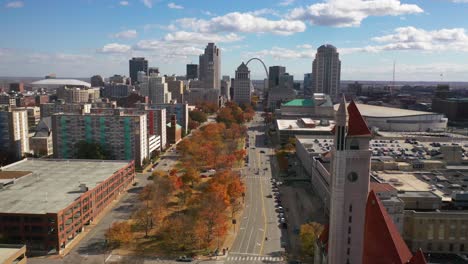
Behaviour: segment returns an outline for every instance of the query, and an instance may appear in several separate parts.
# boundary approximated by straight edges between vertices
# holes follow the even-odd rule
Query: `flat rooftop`
[[[316,127],[312,128],[304,127],[300,124],[299,120],[293,119],[279,119],[275,122],[277,122],[277,126],[279,130],[295,130],[308,131],[312,131],[331,132],[335,124],[336,123],[332,120],[326,120],[328,121],[328,125],[324,125],[324,126],[320,125],[321,120],[318,120],[307,118],[308,123],[309,122],[313,121],[317,124]]]
[[[442,198],[443,201],[451,201],[451,197],[446,195],[438,188],[436,189],[428,183],[418,178],[415,173],[410,172],[392,171],[377,171],[376,173],[378,178],[390,184],[399,191],[412,192],[426,192],[431,191],[438,196]]]
[[[404,109],[390,107],[370,105],[364,104],[356,104],[356,105],[360,112],[362,116],[367,117],[402,117],[409,116],[432,115],[441,115],[441,114],[430,112],[419,111]],[[340,104],[335,104],[333,109],[337,110]]]
[[[79,188],[80,184],[85,184],[90,190],[111,176],[120,169],[128,165],[130,161],[112,161],[90,160],[64,160],[26,159],[7,166],[3,167],[3,171],[9,171],[32,172],[32,174],[18,179],[12,184],[5,186],[0,191],[0,213],[20,213],[35,214],[56,213],[69,205],[82,195]]]

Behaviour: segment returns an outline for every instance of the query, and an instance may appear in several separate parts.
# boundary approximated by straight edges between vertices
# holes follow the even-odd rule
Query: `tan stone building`
[[[468,211],[443,211],[439,210],[426,212],[422,211],[406,210],[405,214],[403,237],[411,250],[414,251],[420,248],[425,252],[432,253],[457,253],[468,254]]]

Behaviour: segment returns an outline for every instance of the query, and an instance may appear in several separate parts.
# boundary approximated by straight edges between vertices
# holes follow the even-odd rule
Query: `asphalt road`
[[[225,263],[285,263],[284,256],[284,248],[282,248],[282,241],[285,241],[283,230],[280,229],[274,201],[272,198],[267,198],[267,195],[272,194],[272,186],[271,182],[272,174],[269,158],[273,154],[273,150],[264,144],[265,135],[263,131],[264,127],[260,112],[257,112],[255,118],[249,125],[248,138],[249,136],[248,161],[248,165],[242,170],[242,174],[245,180],[246,185],[245,208],[239,224],[238,231],[234,242],[225,259]]]

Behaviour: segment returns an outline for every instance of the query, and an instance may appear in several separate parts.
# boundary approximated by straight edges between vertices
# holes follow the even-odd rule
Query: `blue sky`
[[[42,76],[54,72],[60,77],[88,77],[97,73],[107,77],[114,74],[128,74],[128,59],[134,56],[146,56],[151,66],[159,67],[163,74],[185,74],[185,63],[198,63],[198,57],[208,42],[215,42],[222,50],[222,74],[232,76],[237,65],[253,57],[261,57],[268,66],[283,65],[297,79],[302,79],[304,73],[311,72],[312,61],[316,50],[321,44],[330,43],[338,48],[342,62],[342,80],[391,80],[393,61],[396,61],[396,80],[457,81],[468,81],[468,0],[327,0],[317,1],[295,0],[238,0],[234,1],[210,0],[176,0],[172,1],[152,0],[26,0],[20,1],[0,0],[0,76]],[[262,79],[264,73],[259,63],[253,63],[249,65],[253,78]]]

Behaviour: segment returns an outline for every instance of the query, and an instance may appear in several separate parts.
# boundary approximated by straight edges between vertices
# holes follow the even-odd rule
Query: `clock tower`
[[[366,204],[369,191],[371,151],[369,149],[369,144],[371,137],[371,133],[366,123],[353,100],[347,106],[344,96],[335,117],[336,125],[334,129],[334,145],[332,150],[331,173],[330,215],[328,247],[328,264],[361,264],[363,259],[364,231]]]

